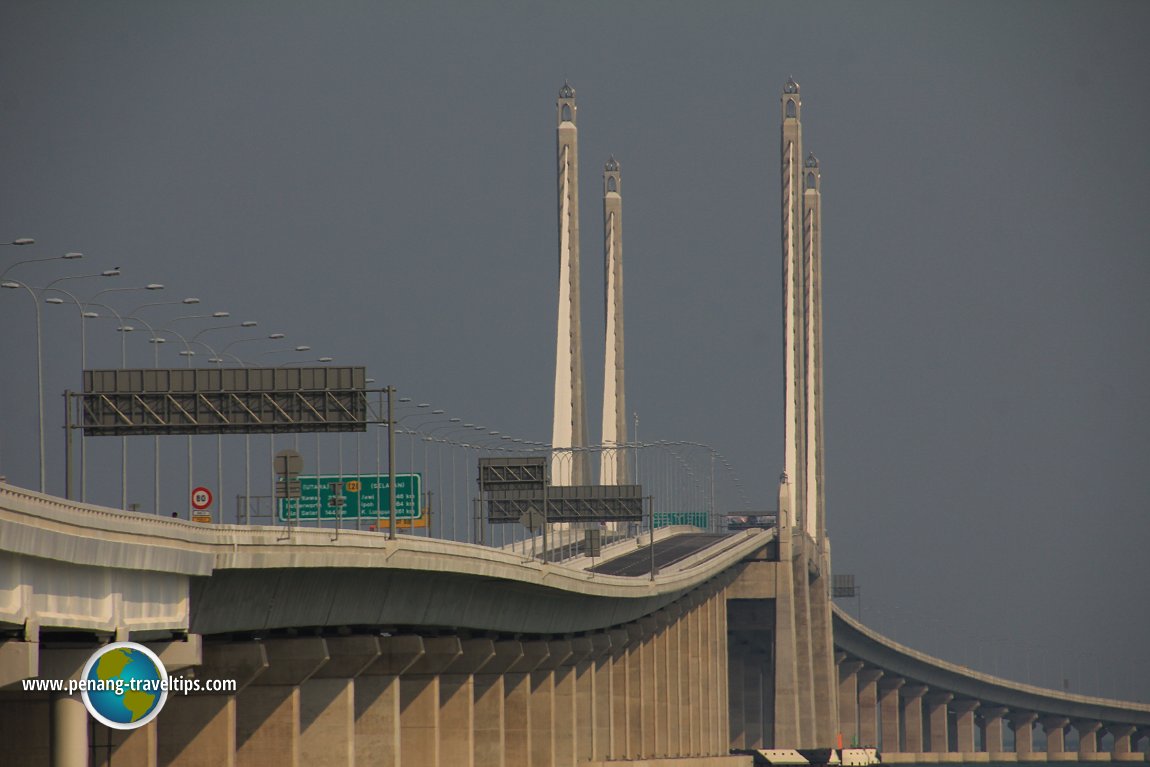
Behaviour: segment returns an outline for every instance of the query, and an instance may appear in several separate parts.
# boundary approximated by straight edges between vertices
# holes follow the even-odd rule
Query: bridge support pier
[[[928,691],[928,687],[921,685],[904,686],[901,690],[903,702],[903,720],[905,739],[905,751],[912,753],[922,753],[924,749],[923,698]]]
[[[990,755],[991,760],[995,760],[995,755],[1004,753],[1003,730],[1003,719],[1007,710],[1003,707],[993,707],[981,706],[979,710],[979,723],[981,731],[982,745],[982,750]]]
[[[87,712],[80,694],[68,694],[58,693],[52,695],[50,701],[52,767],[88,767],[88,754],[89,750]]]
[[[361,672],[354,685],[354,718],[355,750],[357,763],[381,762],[387,764],[397,764],[399,760],[400,728],[400,686],[399,675],[423,655],[423,643],[420,637],[411,636],[379,637],[380,656]]]
[[[883,675],[883,671],[873,668],[865,668],[858,673],[859,683],[858,705],[859,711],[859,737],[860,745],[874,747],[878,745],[878,719],[877,686],[878,681]]]
[[[949,749],[949,726],[948,705],[954,696],[950,692],[929,693],[925,698],[928,714],[929,738],[926,751],[934,753],[946,753]]]
[[[231,766],[236,762],[236,719],[237,695],[267,669],[269,664],[265,647],[259,642],[239,644],[208,644],[202,648],[202,663],[195,673],[200,680],[221,679],[235,680],[237,687],[235,694],[218,694],[170,695],[161,716],[157,718],[157,763],[162,767],[207,767],[217,765]]]
[[[607,633],[610,640],[610,656],[605,662],[609,669],[611,697],[610,706],[610,731],[609,756],[613,758],[624,758],[628,753],[629,717],[629,707],[628,648],[631,638],[626,630],[616,629]]]
[[[1020,757],[1024,755],[1028,756],[1033,753],[1033,724],[1037,718],[1037,714],[1028,712],[1016,712],[1011,715],[1009,720],[1013,729],[1015,744],[1015,751]]]
[[[1065,729],[1069,722],[1068,717],[1048,716],[1038,720],[1042,726],[1046,737],[1046,754],[1060,754],[1065,752]]]
[[[879,680],[878,689],[881,718],[881,738],[879,746],[883,752],[901,752],[900,735],[900,697],[899,690],[905,683],[905,679],[890,677]]]
[[[1135,731],[1135,727],[1131,725],[1108,725],[1107,729],[1113,737],[1113,755],[1131,754],[1131,735]]]
[[[236,767],[254,767],[271,764],[294,767],[300,763],[300,686],[328,661],[326,641],[318,636],[297,638],[267,640],[263,642],[269,667],[237,695],[235,714]]]
[[[862,661],[849,661],[844,659],[839,661],[839,716],[840,730],[843,736],[844,745],[849,747],[859,742],[858,705],[858,672],[863,666]]]
[[[981,703],[976,700],[964,699],[953,702],[952,707],[956,714],[956,751],[963,753],[975,753],[975,711]]]
[[[1072,724],[1078,733],[1079,737],[1079,757],[1084,759],[1088,755],[1092,755],[1098,753],[1098,732],[1101,727],[1101,722],[1093,720],[1073,720]]]
[[[350,636],[325,639],[329,659],[308,679],[300,684],[301,758],[303,764],[324,767],[350,766],[355,764],[355,682],[362,672],[379,658],[381,651],[378,637],[370,636]]]

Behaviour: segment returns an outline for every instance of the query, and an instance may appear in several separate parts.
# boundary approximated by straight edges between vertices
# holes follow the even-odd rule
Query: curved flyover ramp
[[[881,746],[885,761],[937,761],[942,754],[979,754],[983,762],[989,753],[992,761],[1073,760],[1100,761],[1144,761],[1146,755],[1132,751],[1132,745],[1150,731],[1150,705],[1067,693],[1003,679],[919,652],[873,631],[835,606],[833,618],[834,644],[840,660],[840,716],[845,738]],[[1042,726],[1046,736],[1045,753],[1035,753],[1034,725]],[[1072,727],[1078,735],[1077,751],[1068,753],[1066,737]],[[1113,753],[1100,753],[1101,737],[1108,733],[1113,739]],[[1013,731],[1013,748],[1009,743],[1005,727]]]

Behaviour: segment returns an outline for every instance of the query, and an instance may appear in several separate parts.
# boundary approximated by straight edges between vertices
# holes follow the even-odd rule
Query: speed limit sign
[[[201,486],[194,489],[191,494],[191,502],[193,509],[200,511],[207,509],[212,505],[213,499],[213,495],[209,489]]]

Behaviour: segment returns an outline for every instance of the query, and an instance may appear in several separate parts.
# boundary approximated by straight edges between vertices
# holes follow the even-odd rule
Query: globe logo
[[[168,693],[168,675],[166,669],[154,652],[142,645],[131,642],[115,642],[102,647],[91,656],[83,669],[80,682],[83,702],[93,718],[111,728],[125,730],[141,727],[154,719],[165,704]]]

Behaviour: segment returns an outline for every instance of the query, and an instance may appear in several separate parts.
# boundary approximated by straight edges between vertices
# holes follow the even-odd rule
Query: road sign
[[[303,466],[303,462],[301,454],[297,451],[293,449],[287,449],[276,452],[274,459],[274,467],[275,473],[279,476],[288,476],[292,478],[297,476],[301,473]]]
[[[192,521],[196,523],[206,523],[210,524],[212,521],[212,517],[210,513],[195,513],[192,517]]]
[[[545,523],[544,515],[535,507],[531,505],[520,517],[519,522],[532,533],[542,528]]]
[[[201,486],[196,488],[192,491],[191,498],[191,503],[193,510],[202,511],[210,507],[213,502],[213,496],[210,490],[205,487]]]
[[[282,498],[278,501],[280,521],[348,518],[386,518],[390,515],[389,496],[389,475],[299,475],[299,498],[290,500]],[[396,519],[418,519],[423,516],[419,501],[422,495],[422,474],[397,474],[396,489]]]

